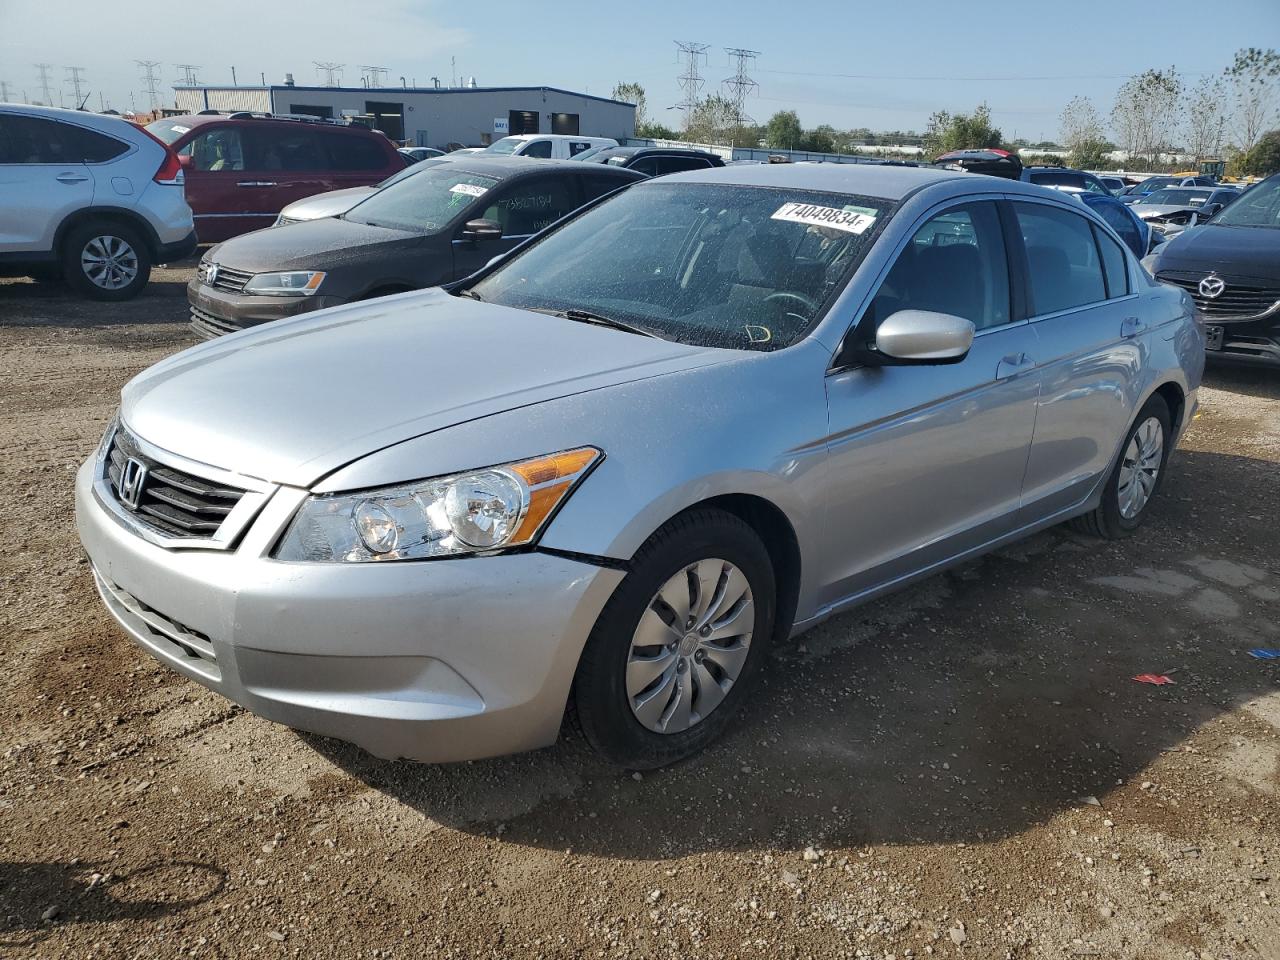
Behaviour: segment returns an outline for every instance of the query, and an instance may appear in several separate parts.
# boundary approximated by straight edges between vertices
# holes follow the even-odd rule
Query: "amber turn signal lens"
[[[581,448],[511,465],[508,469],[522,478],[530,488],[530,498],[528,508],[511,542],[524,543],[532,540],[542,525],[590,466],[599,458],[600,452],[593,448]]]

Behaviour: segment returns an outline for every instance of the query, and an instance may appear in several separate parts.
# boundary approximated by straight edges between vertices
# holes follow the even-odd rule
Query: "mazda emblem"
[[[118,494],[120,501],[131,510],[137,510],[139,505],[148,474],[148,466],[135,458],[128,458],[121,472]]]
[[[1211,275],[1204,278],[1199,282],[1198,287],[1199,293],[1203,296],[1211,299],[1219,297],[1225,289],[1225,282],[1219,277],[1215,275]]]

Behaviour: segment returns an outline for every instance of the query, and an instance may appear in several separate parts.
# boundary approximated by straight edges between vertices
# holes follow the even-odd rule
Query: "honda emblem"
[[[139,505],[148,474],[148,466],[135,458],[128,458],[121,472],[118,494],[120,501],[131,510],[137,510]]]

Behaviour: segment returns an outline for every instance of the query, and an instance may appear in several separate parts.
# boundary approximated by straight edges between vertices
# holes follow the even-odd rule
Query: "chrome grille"
[[[122,429],[118,429],[112,440],[107,459],[107,473],[111,491],[117,501],[134,515],[139,522],[169,537],[199,539],[211,538],[246,491],[237,488],[223,486],[165,465],[143,454],[131,437]],[[132,460],[145,469],[135,507],[131,504],[133,497],[122,497],[121,490],[127,464]]]
[[[250,272],[234,270],[223,265],[208,261],[203,261],[200,265],[198,271],[198,277],[201,282],[213,288],[227,292],[238,293],[242,291],[254,274]]]
[[[1200,293],[1199,284],[1208,274],[1168,271],[1161,271],[1156,278],[1161,282],[1179,286],[1190,294],[1200,314],[1206,319],[1217,320],[1250,319],[1266,313],[1280,305],[1280,286],[1270,286],[1254,281],[1246,281],[1223,277],[1226,286],[1218,297],[1209,298]]]

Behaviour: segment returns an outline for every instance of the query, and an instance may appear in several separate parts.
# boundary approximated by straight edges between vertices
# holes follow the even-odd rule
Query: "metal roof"
[[[370,99],[380,95],[414,94],[431,95],[489,93],[516,92],[552,93],[631,107],[636,107],[631,103],[550,86],[441,87],[341,87],[274,84],[267,87],[240,87],[174,84],[174,90],[226,91],[250,89],[261,91],[290,91],[294,92],[360,94]]]

